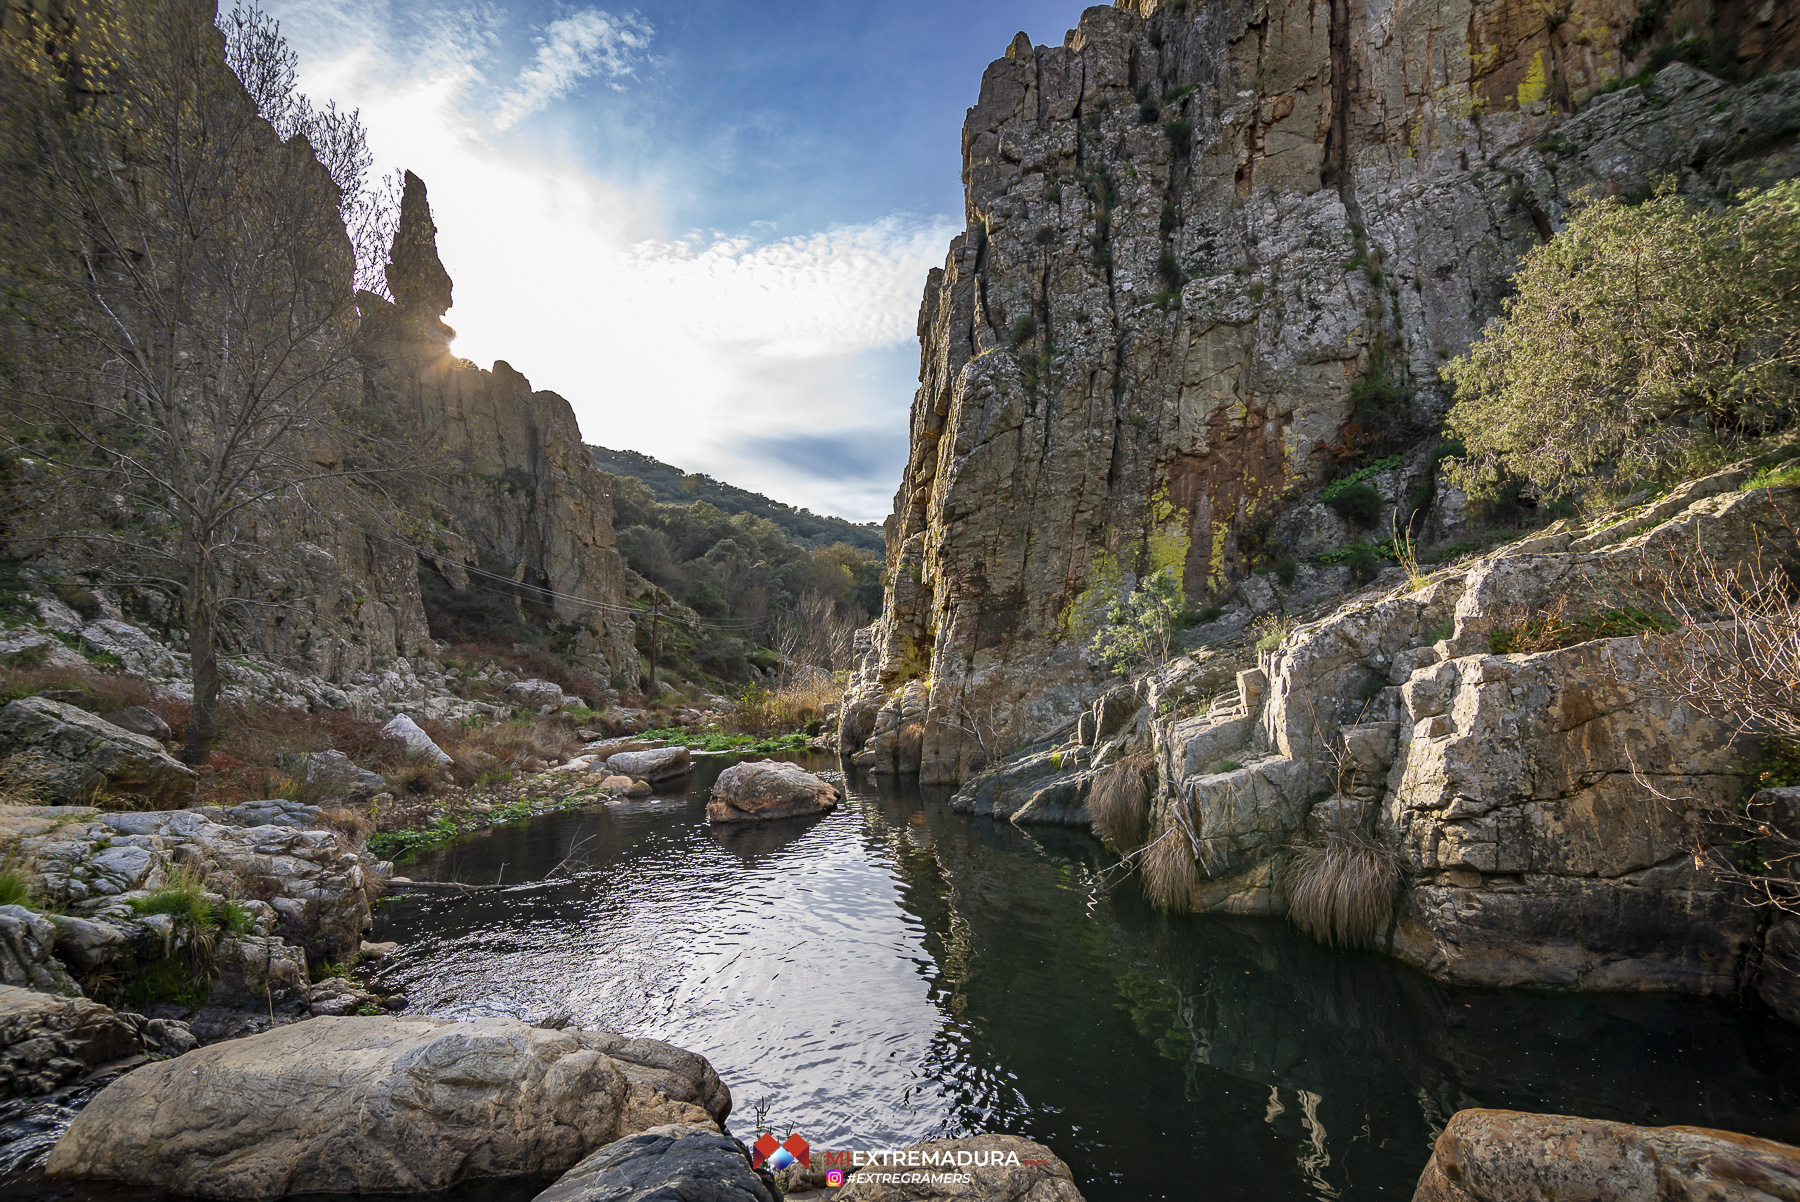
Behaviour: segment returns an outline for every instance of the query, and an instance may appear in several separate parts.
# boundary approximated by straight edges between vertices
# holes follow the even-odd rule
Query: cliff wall
[[[919,321],[922,356],[908,464],[888,522],[887,597],[844,705],[840,748],[876,770],[918,770],[925,781],[957,780],[1002,749],[1055,731],[1105,686],[1079,650],[1096,607],[1148,569],[1178,564],[1190,598],[1213,594],[1276,554],[1311,554],[1348,540],[1323,507],[1303,504],[1336,461],[1402,449],[1406,463],[1378,484],[1391,496],[1433,470],[1426,441],[1448,402],[1436,373],[1495,314],[1520,255],[1553,232],[1583,193],[1642,193],[1665,174],[1699,192],[1800,171],[1800,80],[1800,17],[1778,5],[1646,5],[1600,0],[1564,4],[1231,0],[1196,5],[1123,0],[1087,11],[1061,47],[1033,47],[1022,34],[986,72],[963,133],[967,228],[928,280]]]

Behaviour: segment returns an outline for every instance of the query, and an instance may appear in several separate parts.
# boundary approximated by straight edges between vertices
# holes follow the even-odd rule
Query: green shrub
[[[1346,520],[1360,526],[1367,527],[1374,525],[1382,507],[1382,498],[1379,492],[1368,484],[1357,483],[1335,491],[1326,501],[1329,507]]]
[[[1447,425],[1469,451],[1451,477],[1474,497],[1495,492],[1513,478],[1527,481],[1548,497],[1566,493],[1600,476],[1653,477],[1669,472],[1708,441],[1730,449],[1794,424],[1800,401],[1800,181],[1789,180],[1725,206],[1695,203],[1667,184],[1639,205],[1618,197],[1603,198],[1574,213],[1563,230],[1527,255],[1499,320],[1490,324],[1469,352],[1442,369],[1456,391]]]
[[[1277,560],[1272,571],[1283,588],[1291,588],[1297,576],[1297,564],[1293,556],[1284,556]]]
[[[35,901],[31,879],[26,873],[16,868],[2,868],[0,872],[0,906],[13,905],[35,908]]]
[[[1185,598],[1173,570],[1164,568],[1145,578],[1136,590],[1109,605],[1104,621],[1094,635],[1090,646],[1102,663],[1116,672],[1126,676],[1139,667],[1159,665],[1167,659],[1176,618],[1185,607]]]
[[[1033,338],[1037,331],[1037,322],[1034,315],[1029,313],[1021,315],[1013,321],[1010,330],[1010,337],[1013,346],[1017,347]]]
[[[1184,118],[1161,123],[1162,129],[1177,153],[1184,155],[1190,152],[1192,144],[1192,123]]]

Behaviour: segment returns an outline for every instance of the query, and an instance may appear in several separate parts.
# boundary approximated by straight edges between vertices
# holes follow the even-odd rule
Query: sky
[[[587,442],[637,451],[815,511],[870,522],[886,517],[906,458],[907,418],[918,374],[916,319],[926,274],[962,226],[960,128],[984,70],[1022,29],[1037,43],[1059,44],[1085,5],[1044,0],[652,0],[630,7],[554,2],[437,4],[422,0],[261,0],[301,58],[301,87],[313,100],[361,109],[378,171],[409,168],[427,183],[442,260],[455,282],[454,352],[485,367],[500,359],[571,402]]]

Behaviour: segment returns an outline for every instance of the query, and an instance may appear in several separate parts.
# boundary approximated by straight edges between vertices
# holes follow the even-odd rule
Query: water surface
[[[1069,1164],[1089,1200],[1408,1198],[1445,1118],[1465,1106],[1511,1107],[1655,1124],[1694,1123],[1800,1143],[1800,1030],[1733,1003],[1691,998],[1481,990],[1443,986],[1379,955],[1326,951],[1276,921],[1156,915],[1085,832],[1019,828],[951,813],[944,790],[850,778],[846,804],[823,818],[715,830],[704,822],[704,795],[722,761],[703,761],[684,794],[590,807],[484,832],[408,864],[411,876],[510,886],[469,897],[397,898],[383,905],[373,937],[403,944],[381,979],[412,998],[411,1012],[452,1016],[568,1014],[577,1024],[662,1039],[708,1056],[734,1094],[733,1133],[751,1139],[759,1103],[770,1126],[801,1131],[816,1148],[897,1146],[930,1137],[1000,1130],[1042,1140]]]

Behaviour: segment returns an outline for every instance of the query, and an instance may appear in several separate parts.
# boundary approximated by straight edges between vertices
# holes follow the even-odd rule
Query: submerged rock
[[[778,1196],[764,1176],[753,1169],[741,1142],[701,1125],[673,1124],[651,1128],[616,1141],[585,1158],[533,1202],[648,1202],[679,1198],[680,1202],[774,1202]]]
[[[669,1123],[719,1124],[730,1114],[730,1094],[704,1059],[662,1043],[593,1032],[542,1030],[508,1018],[459,1023],[441,1019],[349,1017],[317,1018],[144,1067],[108,1087],[77,1117],[44,1166],[52,1180],[105,1180],[211,1198],[260,1199],[312,1191],[335,1193],[436,1190],[469,1179],[562,1170],[623,1135]]]
[[[152,808],[171,808],[193,799],[198,779],[193,771],[170,756],[155,739],[124,729],[78,707],[41,697],[29,697],[10,702],[0,713],[0,752],[28,760],[33,783],[51,799],[83,803],[101,792],[133,795]]]
[[[914,1177],[953,1173],[971,1177],[968,1183],[916,1181],[897,1184],[876,1181],[866,1169],[848,1177],[845,1187],[834,1196],[835,1202],[1040,1202],[1084,1202],[1069,1168],[1047,1147],[1019,1136],[986,1134],[957,1139],[929,1140],[908,1146],[907,1153],[919,1153],[916,1164],[910,1156],[892,1171]],[[872,1171],[878,1175],[886,1170],[879,1167]]]
[[[657,784],[672,780],[684,775],[690,770],[691,764],[688,749],[683,745],[648,750],[618,753],[606,759],[605,766],[609,773],[623,775]]]
[[[761,761],[735,764],[725,769],[715,783],[707,807],[708,820],[713,823],[770,820],[819,814],[835,808],[842,794],[836,786],[794,764],[765,759]]]
[[[1455,1114],[1439,1138],[1414,1194],[1414,1202],[1759,1202],[1800,1197],[1800,1148],[1734,1133],[1693,1127],[1650,1128],[1606,1121],[1499,1110],[1468,1109]]]

